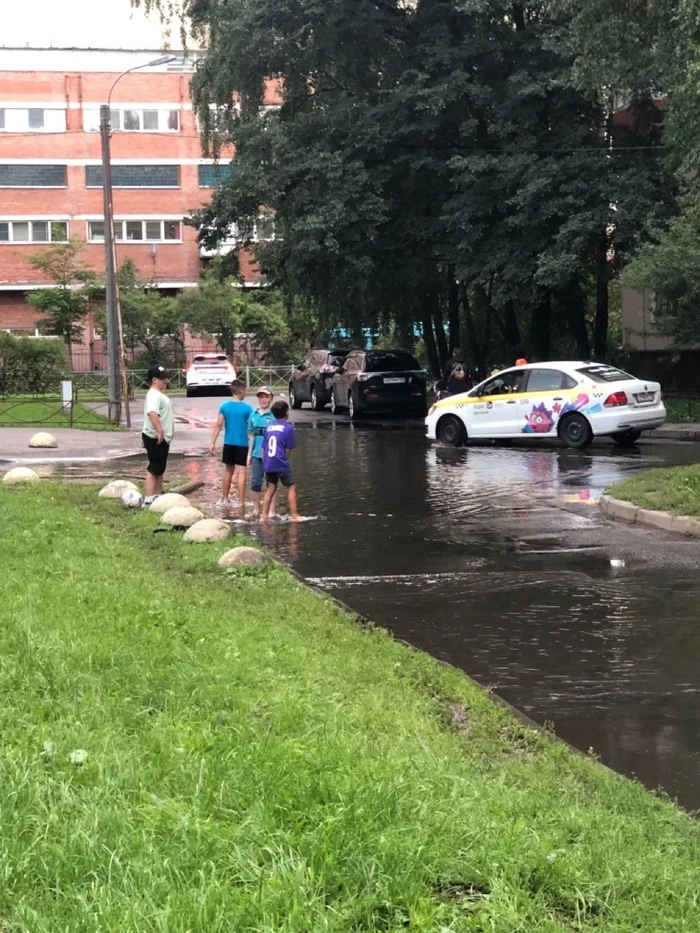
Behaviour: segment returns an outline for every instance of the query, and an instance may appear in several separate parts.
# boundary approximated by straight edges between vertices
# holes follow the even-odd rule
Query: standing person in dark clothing
[[[473,387],[473,383],[464,353],[461,349],[455,348],[443,371],[443,381],[448,395],[455,395],[467,391]]]

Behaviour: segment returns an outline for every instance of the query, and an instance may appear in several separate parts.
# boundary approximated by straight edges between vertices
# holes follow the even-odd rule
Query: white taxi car
[[[220,391],[229,389],[232,381],[236,380],[236,369],[225,354],[209,353],[203,353],[194,357],[192,363],[186,368],[186,393],[188,398],[196,394],[201,394],[206,391]]]
[[[548,362],[516,366],[493,375],[470,391],[441,400],[433,405],[426,419],[427,437],[454,446],[462,446],[468,439],[535,438],[560,438],[567,447],[577,448],[587,447],[595,436],[609,436],[619,445],[632,446],[643,432],[661,426],[667,417],[659,383],[639,379],[613,366],[590,362]]]

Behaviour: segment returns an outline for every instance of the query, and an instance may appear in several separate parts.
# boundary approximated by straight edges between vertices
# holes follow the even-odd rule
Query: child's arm
[[[215,455],[215,446],[220,433],[223,427],[224,423],[224,418],[223,414],[219,413],[215,424],[213,430],[211,443],[210,448],[210,453]]]

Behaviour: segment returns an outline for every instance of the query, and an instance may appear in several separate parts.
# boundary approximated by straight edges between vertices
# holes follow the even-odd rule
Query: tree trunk
[[[447,278],[449,310],[449,349],[451,351],[460,346],[460,324],[459,301],[459,287],[455,277],[455,267],[450,262],[447,266]]]
[[[472,312],[471,304],[466,286],[461,284],[460,289],[461,301],[464,311],[464,319],[467,336],[467,356],[469,361],[473,363],[472,369],[481,374],[485,371],[486,365],[484,349],[479,340],[476,329]]]
[[[531,335],[532,357],[534,362],[545,361],[550,357],[551,345],[551,296],[550,292],[544,292],[539,298],[533,308],[531,320]]]
[[[437,347],[440,361],[441,369],[446,364],[449,354],[445,332],[444,322],[441,309],[437,300],[435,300],[432,307],[432,314],[434,323]]]
[[[602,361],[607,357],[607,345],[609,318],[609,279],[608,256],[608,242],[606,230],[604,228],[599,235],[596,247],[596,307],[594,331],[594,354],[595,358]]]
[[[441,373],[440,363],[436,344],[431,311],[428,301],[424,297],[422,311],[422,325],[423,335],[428,361],[429,368],[433,375],[436,379],[440,377]]]
[[[570,288],[564,292],[563,297],[570,310],[570,319],[572,336],[574,340],[578,357],[583,360],[589,360],[591,355],[590,342],[586,317],[586,299],[580,284],[577,280]]]

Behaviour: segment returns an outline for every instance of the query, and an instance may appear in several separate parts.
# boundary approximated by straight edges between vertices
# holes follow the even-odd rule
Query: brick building
[[[48,49],[3,48],[0,70],[0,329],[34,335],[39,316],[26,302],[27,293],[44,284],[40,273],[30,267],[26,258],[54,240],[71,236],[86,240],[84,258],[99,271],[104,270],[104,238],[99,110],[116,78],[125,70],[158,58],[158,50]],[[168,293],[195,285],[207,256],[200,252],[194,229],[183,224],[190,212],[208,201],[219,173],[228,171],[231,152],[222,157],[218,166],[202,157],[201,140],[188,89],[195,62],[180,52],[174,62],[123,76],[112,95],[112,154],[115,220],[118,262],[133,259],[143,278]],[[85,364],[86,349],[81,355],[80,368],[102,368],[103,341],[89,320],[84,339],[90,358]],[[249,256],[241,255],[241,273],[247,284],[254,284],[260,279]],[[272,86],[267,104],[276,103]]]

